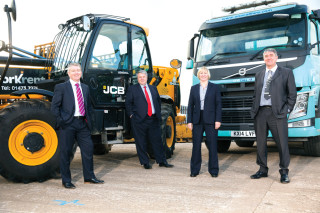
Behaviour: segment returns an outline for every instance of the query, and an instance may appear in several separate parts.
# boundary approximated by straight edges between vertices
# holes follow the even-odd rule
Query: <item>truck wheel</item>
[[[218,139],[217,146],[218,153],[223,153],[227,152],[230,146],[231,142],[232,141],[219,141]]]
[[[254,141],[236,141],[236,144],[240,147],[252,147],[254,143]]]
[[[317,137],[312,137],[308,138],[308,141],[306,141],[302,144],[304,144],[304,148],[305,152],[308,156],[313,156],[320,157],[320,136],[315,136]]]
[[[37,100],[26,100],[24,101],[19,101],[9,105],[0,112],[0,161],[1,175],[11,181],[27,183],[33,181],[43,181],[51,177],[55,176],[59,166],[59,161],[58,140],[57,135],[54,129],[56,117],[50,112],[50,103],[45,101]]]
[[[110,152],[112,147],[112,144],[102,144],[102,142],[101,135],[93,135],[91,136],[94,146],[94,153],[92,154],[97,155],[102,155],[106,154]]]
[[[162,121],[161,125],[162,135],[162,141],[163,143],[166,156],[167,159],[172,157],[174,149],[175,149],[176,135],[176,126],[174,113],[172,108],[171,105],[166,104],[162,104],[161,107]]]

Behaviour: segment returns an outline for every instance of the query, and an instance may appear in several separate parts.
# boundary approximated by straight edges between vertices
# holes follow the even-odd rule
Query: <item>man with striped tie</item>
[[[55,85],[54,94],[51,107],[51,110],[57,118],[57,124],[56,126],[59,130],[60,167],[61,177],[62,175],[62,184],[65,188],[74,189],[75,185],[71,182],[70,161],[74,144],[76,139],[81,150],[82,161],[84,180],[85,183],[100,184],[105,182],[96,178],[93,171],[93,144],[90,131],[91,127],[91,121],[90,117],[91,107],[89,89],[87,85],[79,82],[82,75],[81,66],[77,63],[70,63],[68,67],[68,75],[70,79],[69,81]]]
[[[251,175],[251,179],[258,179],[268,176],[267,155],[267,143],[268,131],[270,130],[279,150],[280,164],[279,162],[280,183],[289,183],[290,181],[288,174],[289,170],[290,156],[288,144],[288,125],[287,114],[293,110],[296,100],[297,94],[294,76],[291,69],[277,65],[278,56],[276,50],[272,48],[268,48],[264,50],[263,56],[266,66],[255,75],[255,88],[253,98],[253,103],[251,111],[251,115],[254,121],[257,143],[257,159],[256,161],[260,168],[255,174]]]

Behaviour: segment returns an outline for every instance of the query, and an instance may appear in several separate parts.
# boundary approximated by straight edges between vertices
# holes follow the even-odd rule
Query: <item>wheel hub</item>
[[[41,134],[33,132],[34,133],[28,133],[28,135],[24,138],[23,143],[25,149],[32,153],[36,152],[40,150],[44,147],[44,139]]]

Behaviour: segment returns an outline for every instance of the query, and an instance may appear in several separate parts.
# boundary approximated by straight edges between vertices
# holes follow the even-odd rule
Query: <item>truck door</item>
[[[83,77],[84,81],[90,88],[90,92],[93,103],[96,108],[115,107],[124,107],[124,98],[125,92],[128,86],[129,72],[128,42],[128,26],[117,23],[103,23],[96,34],[91,46],[88,61],[86,64],[86,69]]]

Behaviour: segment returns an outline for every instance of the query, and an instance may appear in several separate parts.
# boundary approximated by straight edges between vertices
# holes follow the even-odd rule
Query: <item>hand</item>
[[[193,124],[192,123],[188,123],[187,126],[191,131],[193,128]]]
[[[219,129],[221,125],[221,122],[215,122],[215,129]]]

